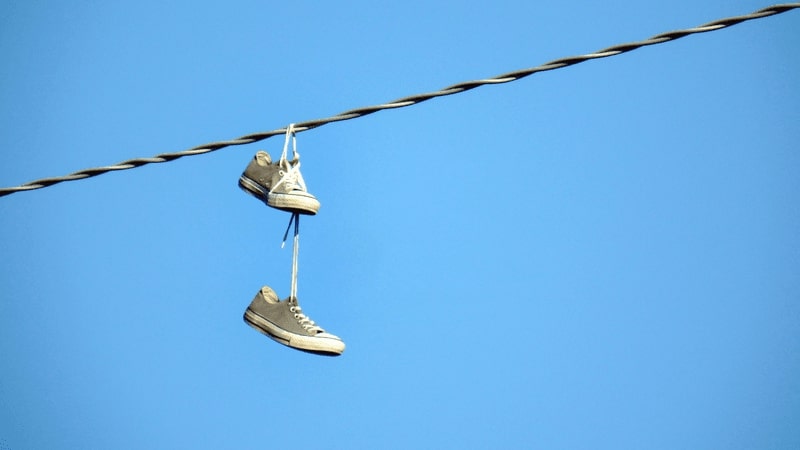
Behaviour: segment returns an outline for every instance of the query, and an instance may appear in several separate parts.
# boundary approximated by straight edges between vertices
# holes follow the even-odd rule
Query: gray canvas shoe
[[[308,193],[304,182],[299,170],[299,159],[288,160],[282,159],[273,163],[269,154],[264,151],[258,151],[246,168],[239,180],[240,188],[262,201],[271,207],[282,210],[307,215],[315,215],[320,207],[320,203],[312,194]]]
[[[290,297],[282,301],[278,300],[277,294],[269,286],[263,286],[244,313],[244,319],[247,324],[276,341],[284,345],[307,352],[329,356],[337,356],[342,354],[345,348],[345,344],[339,337],[326,332],[303,313],[295,298]]]

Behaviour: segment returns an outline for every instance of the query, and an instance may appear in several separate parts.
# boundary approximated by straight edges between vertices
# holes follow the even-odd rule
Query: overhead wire
[[[615,45],[592,53],[557,59],[535,67],[510,72],[489,78],[458,83],[433,92],[412,95],[386,103],[347,110],[334,116],[294,123],[295,132],[307,131],[331,123],[358,118],[383,110],[407,107],[435,98],[461,93],[484,85],[501,84],[518,80],[536,73],[558,69],[578,64],[590,60],[614,56],[643,47],[672,41],[689,35],[713,31],[732,26],[743,22],[775,15],[800,7],[800,3],[785,3],[767,7],[748,14],[720,19],[695,27],[662,33],[645,40]],[[159,154],[148,158],[135,158],[112,165],[85,169],[63,176],[39,179],[12,187],[0,188],[0,197],[23,191],[39,189],[68,181],[72,181],[97,176],[108,172],[131,169],[149,164],[168,162],[187,156],[204,154],[232,146],[250,144],[278,135],[285,135],[286,127],[269,131],[250,134],[234,139],[203,144],[183,151]]]

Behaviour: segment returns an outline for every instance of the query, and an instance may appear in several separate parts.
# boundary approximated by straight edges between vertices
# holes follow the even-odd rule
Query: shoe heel
[[[276,334],[276,332],[271,331],[267,324],[267,322],[248,308],[243,315],[244,322],[255,330],[273,340],[283,345],[290,346],[290,339],[281,335]]]
[[[247,177],[242,175],[239,180],[238,184],[241,189],[250,195],[267,204],[268,198],[268,193],[264,192],[260,185],[255,182]]]

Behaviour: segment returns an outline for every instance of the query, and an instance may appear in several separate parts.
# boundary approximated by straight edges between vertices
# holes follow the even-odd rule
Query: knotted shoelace
[[[306,331],[316,333],[320,333],[325,332],[320,326],[316,325],[314,321],[307,316],[302,312],[302,308],[298,304],[294,303],[290,308],[290,312],[294,313],[294,317],[298,322]]]
[[[296,134],[294,128],[294,124],[288,124],[285,141],[279,164],[281,168],[279,172],[281,179],[270,189],[270,193],[274,192],[279,185],[288,185],[293,190],[300,190],[306,192],[307,190],[304,180],[300,171],[300,156],[297,150],[296,139]],[[292,143],[292,161],[288,160],[287,156],[290,138]]]

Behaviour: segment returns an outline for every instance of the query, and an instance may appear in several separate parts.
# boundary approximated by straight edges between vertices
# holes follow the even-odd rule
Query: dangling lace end
[[[295,220],[296,213],[292,213],[290,219],[289,224],[288,222],[287,228],[283,236],[281,246],[282,250],[285,246],[285,244],[290,230]]]

